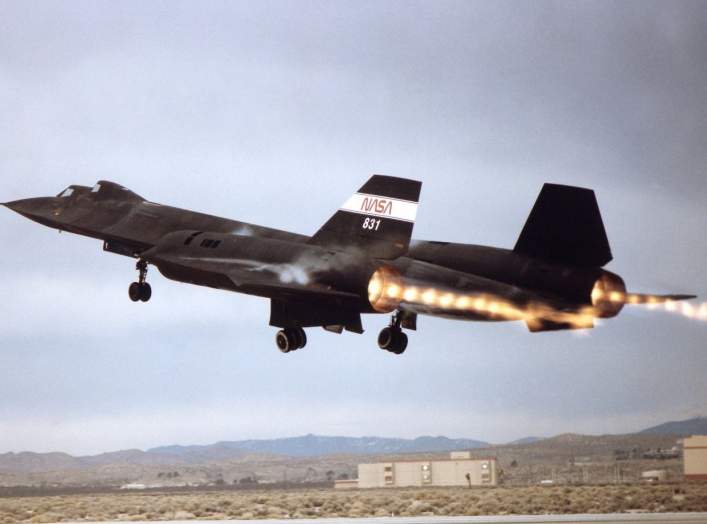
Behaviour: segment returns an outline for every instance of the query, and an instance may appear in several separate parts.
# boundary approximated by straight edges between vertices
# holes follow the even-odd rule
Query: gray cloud
[[[57,193],[68,184],[114,179],[152,200],[311,234],[373,171],[425,181],[415,237],[511,246],[543,181],[595,187],[616,259],[611,265],[636,290],[692,291],[707,297],[705,225],[707,108],[706,7],[703,2],[542,3],[414,2],[206,2],[121,2],[3,2],[0,11],[0,200]],[[365,318],[366,335],[333,335],[312,329],[307,349],[285,358],[274,349],[266,301],[172,283],[151,272],[155,298],[147,305],[129,303],[125,289],[134,276],[131,260],[102,253],[98,242],[48,231],[4,210],[0,238],[4,247],[0,265],[0,398],[0,450],[89,450],[311,432],[402,435],[436,432],[503,441],[530,433],[627,431],[667,418],[705,412],[705,325],[655,312],[629,311],[586,336],[564,333],[529,335],[521,326],[460,323],[423,318],[405,356],[394,359],[375,348],[375,336],[385,317]]]

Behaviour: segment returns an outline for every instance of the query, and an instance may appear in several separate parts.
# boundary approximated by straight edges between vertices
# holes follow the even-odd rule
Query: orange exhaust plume
[[[398,308],[401,302],[426,308],[440,309],[449,313],[466,312],[493,320],[525,321],[530,324],[540,324],[544,322],[550,322],[569,325],[575,328],[588,328],[593,326],[596,319],[615,316],[625,304],[638,305],[646,305],[653,310],[659,308],[682,315],[688,318],[707,321],[707,302],[697,305],[677,301],[693,297],[685,295],[653,295],[630,293],[626,292],[621,282],[620,290],[610,279],[603,278],[597,281],[591,293],[592,305],[573,311],[558,310],[546,302],[535,302],[520,306],[499,297],[485,293],[462,293],[447,289],[411,284],[394,268],[383,266],[374,273],[369,282],[368,289],[368,298],[373,309],[379,312],[390,312]]]
[[[400,302],[399,297],[403,289],[401,282],[400,275],[395,269],[386,266],[382,266],[374,272],[369,281],[367,290],[369,303],[374,310],[383,313],[387,313],[396,309]]]
[[[591,294],[592,305],[600,309],[605,308],[609,305],[621,306],[625,304],[634,305],[645,305],[651,310],[662,309],[668,312],[679,314],[687,318],[699,320],[707,320],[707,302],[697,305],[686,302],[678,302],[684,300],[694,298],[690,295],[660,295],[633,293],[611,289],[612,285],[608,279],[600,278],[595,284]]]

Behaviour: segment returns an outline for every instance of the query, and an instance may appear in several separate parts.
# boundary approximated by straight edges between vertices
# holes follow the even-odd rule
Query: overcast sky
[[[55,194],[71,183],[90,185],[101,178],[116,181],[151,200],[307,234],[313,233],[372,172],[424,181],[414,237],[512,247],[542,184],[547,181],[591,187],[596,191],[615,258],[608,268],[622,275],[632,291],[707,293],[707,30],[706,2],[174,2],[37,2],[0,0],[0,201]],[[406,353],[399,357],[377,349],[376,338],[387,316],[364,317],[365,335],[337,335],[310,328],[308,347],[288,356],[276,351],[267,300],[175,283],[152,271],[153,299],[147,304],[130,303],[126,288],[135,277],[133,260],[102,252],[99,241],[55,232],[0,208],[0,452],[60,450],[80,454],[126,448],[306,434],[403,436],[441,434],[500,442],[533,434],[630,432],[663,421],[707,413],[707,324],[660,312],[630,308],[590,332],[530,334],[517,323],[484,324],[421,318]]]

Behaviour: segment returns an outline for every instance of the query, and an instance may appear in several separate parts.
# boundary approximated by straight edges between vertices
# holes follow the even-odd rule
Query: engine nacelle
[[[616,316],[622,309],[626,300],[626,287],[622,278],[615,274],[607,271],[603,271],[601,276],[597,279],[591,293],[591,300],[592,304],[596,310],[598,318],[611,318]]]
[[[377,268],[371,276],[368,285],[368,301],[375,312],[388,313],[393,311],[397,308],[401,301],[403,290],[402,279],[399,271],[391,266],[382,265]]]

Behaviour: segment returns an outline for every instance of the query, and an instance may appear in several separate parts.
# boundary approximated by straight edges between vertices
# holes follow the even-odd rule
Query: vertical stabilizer
[[[597,267],[605,265],[612,259],[612,255],[594,192],[590,189],[546,183],[543,187],[528,218],[513,251],[537,258],[562,264],[584,267]]]
[[[355,249],[375,258],[392,259],[403,255],[407,252],[415,220],[422,182],[407,179],[380,175],[373,175],[356,193],[352,195],[309,241],[309,243],[341,249]]]

